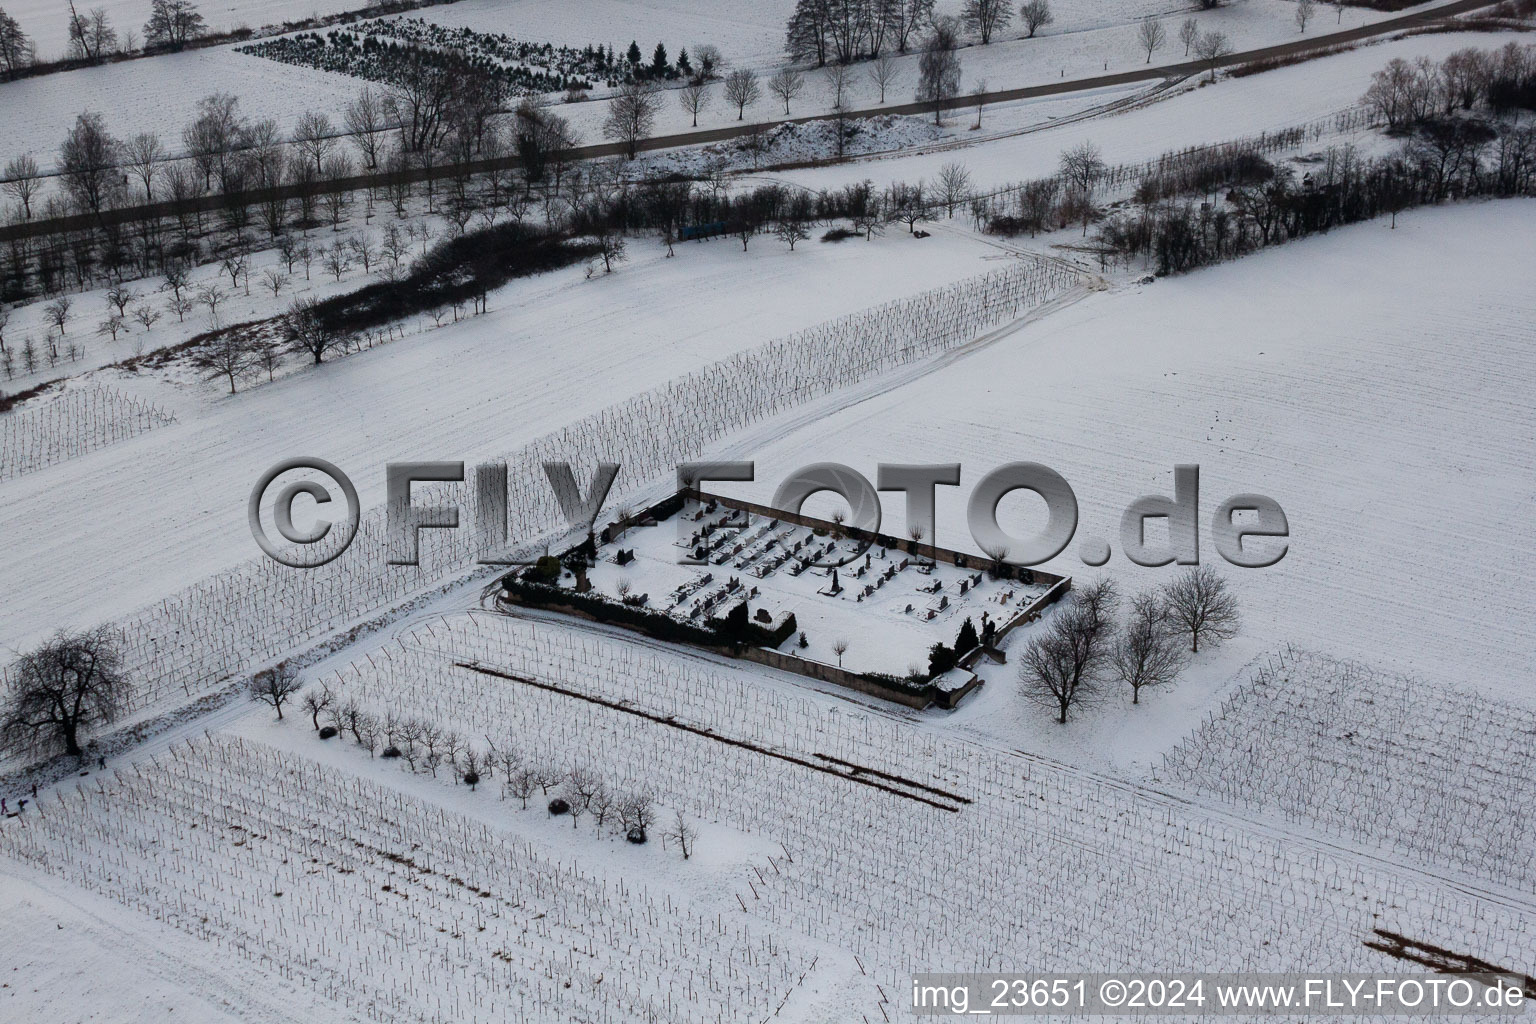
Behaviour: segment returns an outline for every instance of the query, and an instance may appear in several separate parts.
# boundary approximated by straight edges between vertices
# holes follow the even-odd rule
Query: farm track
[[[888,157],[906,157],[956,151],[1005,139],[1024,136],[1068,125],[1130,112],[1171,97],[1188,76],[1171,75],[1150,89],[1119,98],[1063,116],[1006,130],[938,140],[913,146],[902,146],[841,157],[776,164],[736,177],[749,179],[767,174],[811,167],[821,167],[849,163],[879,160]]]
[[[1215,63],[1219,69],[1259,61],[1292,58],[1420,27],[1494,5],[1495,0],[1454,0],[1445,4],[1392,17],[1368,25],[1231,54]],[[988,104],[1055,96],[1173,78],[1180,79],[1210,71],[1210,65],[1197,60],[988,92],[978,98]],[[163,202],[108,211],[99,218],[88,214],[35,220],[0,226],[0,242],[95,227],[101,221],[118,225],[176,213],[173,204]],[[836,117],[827,113],[685,132],[642,140],[638,149],[648,152],[729,140],[778,124],[806,124]],[[410,181],[443,180],[498,168],[517,168],[515,156],[419,169],[408,175]],[[323,184],[320,192],[351,192],[383,186],[395,176],[378,173],[347,177]],[[843,117],[932,114],[931,102],[909,102],[847,112]],[[617,142],[574,147],[569,156],[575,161],[625,155],[625,147]],[[244,197],[254,205],[272,197],[297,198],[297,189],[287,186],[272,190],[253,190]],[[227,205],[225,196],[204,196],[194,206],[210,213]],[[977,102],[978,97],[966,97],[967,104]]]

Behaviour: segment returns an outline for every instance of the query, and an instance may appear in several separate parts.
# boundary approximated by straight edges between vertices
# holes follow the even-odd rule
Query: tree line
[[[848,64],[857,60],[877,59],[887,52],[906,53],[942,19],[935,15],[935,0],[798,0],[786,28],[785,51],[793,61],[813,63],[818,67],[831,63]],[[1013,22],[1016,13],[1029,38],[1055,20],[1049,0],[1025,0],[1015,8],[1014,0],[962,0],[958,21],[987,45]]]
[[[426,719],[389,711],[376,713],[324,683],[303,691],[298,673],[288,663],[254,674],[247,687],[250,699],[273,708],[281,721],[284,707],[297,702],[321,740],[349,737],[373,757],[398,761],[406,770],[438,776],[445,768],[454,782],[475,789],[501,775],[501,799],[516,798],[524,811],[537,793],[547,798],[550,815],[570,817],[574,829],[587,816],[598,836],[613,831],[635,844],[645,844],[658,818],[653,795],[645,789],[622,788],[604,779],[601,773],[581,765],[565,770],[551,763],[527,761],[511,736],[497,742],[486,735],[483,747],[456,730]],[[697,831],[679,810],[661,836],[676,843],[684,860],[692,856]]]
[[[1056,712],[1059,723],[1066,723],[1070,710],[1102,700],[1112,682],[1128,688],[1136,704],[1143,689],[1171,684],[1183,667],[1187,656],[1198,652],[1203,642],[1209,649],[1237,635],[1241,623],[1237,601],[1223,577],[1206,565],[1187,570],[1162,588],[1139,593],[1132,599],[1128,618],[1122,627],[1118,620],[1120,593],[1113,581],[1105,578],[1075,589],[1044,630],[1029,643],[1020,658],[1019,675],[1025,697]]]
[[[104,6],[81,11],[73,0],[66,0],[68,41],[67,60],[76,64],[99,64],[114,56],[139,49],[139,43],[131,29],[120,36]],[[207,33],[207,25],[197,5],[190,0],[151,0],[149,17],[142,28],[144,53],[178,52]],[[0,7],[0,79],[14,79],[33,68],[37,61],[36,45],[17,20]]]
[[[1394,60],[1375,75],[1363,102],[1386,123],[1388,134],[1399,139],[1396,151],[1381,156],[1365,157],[1353,145],[1331,146],[1300,177],[1291,166],[1276,166],[1259,153],[1227,150],[1209,153],[1201,170],[1202,202],[1180,194],[1153,176],[1142,181],[1135,194],[1135,211],[1108,217],[1097,233],[1105,261],[1149,260],[1160,273],[1174,273],[1235,257],[1268,245],[1383,216],[1395,219],[1402,210],[1458,198],[1536,195],[1536,126],[1518,120],[1517,111],[1536,108],[1536,47],[1511,44],[1498,51],[1461,50],[1441,62]]]

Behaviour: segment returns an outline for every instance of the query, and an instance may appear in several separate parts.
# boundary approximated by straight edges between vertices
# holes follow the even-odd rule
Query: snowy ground
[[[299,19],[360,9],[366,5],[364,0],[205,0],[197,5],[209,29],[218,32],[235,30],[243,27],[255,29]],[[68,7],[48,0],[11,0],[6,9],[37,46],[39,60],[56,60],[65,56],[68,44]],[[121,41],[130,30],[138,42],[143,42],[143,27],[149,16],[150,0],[103,0],[81,8],[82,13],[99,7],[104,8]]]
[[[344,105],[365,83],[348,76],[276,63],[225,46],[0,84],[0,94],[16,116],[0,145],[0,161],[29,152],[45,167],[52,165],[64,132],[76,113],[88,110],[103,114],[114,132],[124,138],[149,129],[158,132],[173,152],[181,152],[179,130],[194,117],[197,100],[214,92],[234,93],[251,119],[272,118],[288,130],[305,110],[327,111],[338,124]],[[604,24],[621,48],[637,33],[647,54],[659,35],[673,52],[677,45],[716,44],[732,60],[763,70],[781,63],[781,37],[789,3],[759,5],[746,23],[724,18],[718,36],[709,35],[710,17],[695,29],[697,8],[681,0],[645,5],[608,0],[607,6],[625,8],[625,21],[594,23],[588,7],[543,1],[489,5],[473,0],[412,13],[449,26],[468,22],[478,29],[509,31],[523,39],[582,45],[590,43],[593,24]],[[1102,5],[1084,3],[1057,13],[1057,22],[1030,40],[1011,30],[989,45],[962,49],[962,91],[971,92],[981,83],[994,90],[1139,68],[1147,62],[1135,43],[1136,19],[1150,12],[1164,15],[1170,40],[1155,56],[1154,64],[1178,64],[1185,59],[1176,37],[1178,22],[1194,13],[1190,8],[1139,0],[1115,6],[1114,25],[1106,28]],[[1238,50],[1297,39],[1291,0],[1249,0],[1197,15],[1202,30],[1224,31]],[[606,104],[590,101],[554,108],[570,120],[585,142],[599,142]],[[807,72],[804,92],[790,105],[793,115],[827,111],[832,93],[820,72]],[[848,101],[858,109],[878,106],[878,90],[861,64],[853,66]],[[916,55],[898,56],[899,75],[886,96],[890,102],[910,101],[917,81]],[[658,135],[687,130],[691,118],[667,94],[655,125]],[[738,120],[717,87],[699,128],[727,125]],[[767,90],[748,115],[763,121],[784,115]],[[1362,8],[1347,8],[1342,28],[1358,26],[1388,16]],[[1316,34],[1338,27],[1330,10],[1309,31]],[[162,88],[166,75],[178,82],[174,92]],[[680,19],[675,25],[655,17],[669,12]],[[505,20],[527,7],[528,19]]]
[[[802,464],[822,460],[845,462],[872,478],[877,461],[964,462],[968,470],[960,488],[939,488],[939,543],[968,549],[964,504],[970,483],[1004,460],[1039,460],[1065,475],[1082,509],[1078,538],[1105,537],[1118,549],[1120,511],[1141,493],[1170,493],[1174,464],[1200,464],[1203,518],[1230,494],[1256,490],[1281,502],[1293,532],[1286,559],[1268,570],[1226,569],[1248,612],[1241,649],[1253,653],[1287,641],[1527,703],[1536,702],[1532,591],[1536,552],[1518,518],[1536,496],[1526,440],[1536,428],[1527,395],[1535,371],[1524,335],[1534,313],[1524,282],[1534,269],[1526,239],[1536,222],[1536,203],[1522,200],[1418,211],[1399,219],[1396,231],[1379,222],[1284,247],[1209,271],[1097,296],[916,385],[860,405],[757,453],[759,481],[775,481]],[[1167,572],[1131,567],[1118,553],[1108,569],[1126,589],[1157,583]],[[1040,525],[1021,497],[1003,503],[1023,536]],[[1083,577],[1076,543],[1047,569]],[[771,486],[733,485],[724,492],[765,501]],[[898,533],[900,509],[886,509]]]
[[[1387,42],[1254,76],[1223,80],[1212,88],[1189,82],[1166,92],[1139,85],[995,105],[983,112],[983,130],[973,132],[974,111],[956,111],[939,130],[919,118],[901,118],[886,126],[863,126],[849,153],[873,152],[879,155],[842,164],[780,172],[753,171],[753,158],[730,144],[713,144],[644,155],[631,169],[634,177],[654,172],[696,173],[722,155],[745,182],[782,181],[813,189],[828,189],[868,179],[876,182],[933,180],[944,165],[958,161],[970,171],[975,186],[983,190],[1055,171],[1061,151],[1084,141],[1096,144],[1110,163],[1145,161],[1171,149],[1212,143],[1325,118],[1356,104],[1374,72],[1393,57],[1439,59],[1462,47],[1494,48],[1517,35],[1480,33],[1444,33]],[[135,323],[115,342],[93,333],[107,311],[103,288],[73,295],[76,318],[68,330],[84,354],[78,363],[63,355],[56,366],[41,357],[34,373],[25,373],[17,357],[8,387],[14,389],[104,365],[185,340],[209,326],[200,310],[181,324],[168,316],[146,332]],[[326,295],[355,287],[365,276],[354,266],[338,284],[317,263],[306,280],[300,267],[277,304],[261,287],[262,272],[280,267],[275,250],[256,254],[252,262],[253,298],[222,281],[231,294],[224,323],[266,316],[296,295]],[[770,166],[830,155],[834,149],[819,125],[789,129],[761,159]],[[45,357],[43,301],[13,308],[8,338],[33,336]],[[364,223],[361,205],[354,204],[340,237],[363,233],[376,239],[394,219],[382,204],[377,219]],[[441,236],[448,228],[440,218],[427,214],[419,197],[411,203],[411,224],[420,221]],[[127,282],[146,302],[161,303],[160,279]],[[1377,136],[1359,134],[1325,139],[1308,148],[1318,149],[1331,142],[1378,146]],[[194,275],[194,284],[220,281],[218,267],[207,266]],[[327,245],[337,234],[324,228],[310,233],[313,247]]]
[[[815,189],[833,188],[869,177],[877,182],[934,180],[944,163],[963,162],[981,189],[1055,173],[1061,152],[1084,141],[1096,144],[1109,164],[1143,161],[1169,151],[1311,122],[1357,105],[1369,86],[1372,74],[1396,57],[1412,62],[1420,56],[1438,60],[1461,48],[1495,49],[1525,36],[1511,33],[1439,33],[1393,40],[1251,76],[1219,79],[1214,86],[1191,81],[1172,93],[1111,116],[1075,119],[1044,131],[1018,132],[1024,128],[1071,118],[1062,100],[1031,100],[988,107],[982,133],[968,132],[975,113],[960,109],[949,118],[956,145],[889,154],[850,165],[797,169],[772,176]],[[1340,140],[1366,144],[1369,139],[1357,137]],[[983,136],[977,144],[967,144],[974,133]],[[1122,93],[1099,98],[1100,105]]]
[[[999,462],[1041,461],[1067,477],[1081,506],[1077,538],[1048,568],[1083,581],[1109,574],[1128,595],[1173,571],[1132,567],[1118,547],[1120,511],[1138,495],[1169,492],[1175,463],[1201,465],[1202,556],[1230,579],[1244,610],[1243,634],[1193,658],[1175,684],[1078,708],[1065,726],[1023,697],[1017,661],[1039,625],[1019,630],[955,713],[912,711],[815,681],[535,610],[487,613],[477,584],[448,589],[305,667],[303,678],[396,725],[363,750],[348,733],[322,744],[299,707],[278,721],[240,699],[165,723],[160,733],[42,791],[23,816],[0,819],[0,1020],[114,1021],[782,1020],[802,1024],[904,1019],[912,969],[1417,970],[1361,945],[1379,926],[1528,972],[1536,961],[1536,899],[1519,799],[1536,781],[1529,734],[1536,701],[1536,549],[1524,520],[1536,499],[1533,199],[1424,208],[1142,286],[1134,266],[935,360],[869,379],[718,440],[702,456],[757,460],[757,484],[713,487],[766,502],[786,473],[809,463],[962,462],[962,487],[938,489],[938,544],[975,551],[964,525],[970,486]],[[176,414],[176,422],[0,484],[0,647],[24,648],[52,629],[113,619],[255,553],[243,515],[250,485],[277,458],[312,453],[339,463],[376,507],[386,461],[492,456],[767,338],[997,267],[1025,242],[977,238],[961,217],[838,244],[717,241],[665,249],[640,237],[612,276],[572,268],[499,288],[486,315],[439,327],[415,321],[391,342],[229,394],[184,368],[84,373],[68,387],[110,386]],[[813,186],[926,177],[959,158],[983,186],[1052,170],[1062,147],[1090,138],[1115,162],[1309,119],[1349,106],[1385,59],[1504,42],[1483,35],[1423,37],[1199,89],[1118,114],[1024,135],[1023,128],[1081,109],[1070,100],[997,108],[961,146],[913,135],[904,154],[776,176]],[[595,771],[614,792],[648,791],[662,815],[643,847],[592,818],[551,817],[539,790],[524,809],[499,768],[472,789],[420,748],[423,724],[478,749],[515,747],[525,766]],[[1290,517],[1289,553],[1276,567],[1239,571],[1216,558],[1207,523],[1218,501],[1241,490],[1271,495]],[[722,10],[742,46],[771,56],[782,10]],[[1017,494],[1000,506],[1004,527],[1030,533],[1040,511]],[[661,833],[678,812],[699,830],[689,861]],[[1081,564],[1078,542],[1101,536],[1115,549],[1103,570]],[[269,315],[288,302],[236,297],[228,318]],[[910,662],[875,629],[849,647]],[[531,15],[581,28],[564,6],[523,0]],[[132,351],[94,339],[80,370]],[[470,0],[435,15],[494,18],[499,8]],[[662,29],[690,7],[634,5]],[[83,335],[105,304],[98,294],[79,297]],[[883,529],[903,534],[903,503],[891,500]],[[383,742],[414,744],[411,758],[381,757]],[[672,480],[625,482],[658,498]],[[838,503],[822,495],[805,511],[827,517]],[[6,336],[41,322],[23,308]],[[161,322],[157,341],[191,333]]]
[[[579,820],[546,815],[538,790],[526,808],[493,777],[472,788],[403,758],[371,758],[345,738],[319,743],[305,715],[250,713],[207,738],[200,731],[44,796],[46,815],[0,821],[0,850],[28,862],[14,900],[22,920],[76,925],[54,902],[83,884],[106,923],[163,939],[151,968],[180,957],[228,970],[199,946],[244,952],[240,978],[284,990],[284,979],[334,1001],[307,1019],[350,1019],[387,1004],[394,1020],[503,1020],[510,1001],[524,1019],[600,1019],[605,1007],[651,1005],[658,1020],[758,1019],[778,1004],[783,1020],[830,1024],[876,1013],[906,1021],[908,972],[936,967],[979,970],[1046,961],[1095,970],[1292,969],[1321,957],[1335,970],[1398,972],[1403,966],[1361,945],[1370,927],[1386,927],[1505,964],[1524,964],[1535,949],[1536,903],[1526,891],[1460,871],[1401,863],[1390,837],[1348,842],[1301,821],[1236,813],[1221,802],[1058,763],[990,741],[964,721],[869,705],[781,675],[662,645],[642,645],[576,624],[440,613],[312,671],[345,698],[382,714],[412,717],[512,750],[527,764],[594,771],[618,793],[646,786],[665,816],[679,810],[698,824],[693,857],[682,861],[676,843],[627,844],[589,813]],[[128,1005],[182,1000],[151,971],[125,982]],[[501,668],[568,688],[556,694],[458,666],[455,661]],[[68,979],[74,957],[46,964],[46,979]],[[398,969],[429,957],[435,968],[426,976]],[[699,990],[681,1001],[688,965]],[[247,1005],[241,1019],[279,1019]]]
[[[12,862],[5,866],[5,885],[0,888],[0,914],[6,922],[0,934],[0,1017],[12,1021],[64,1020],[105,1024],[156,1024],[169,1020],[191,1020],[215,1024],[254,1021],[287,1024],[330,1017],[335,1008],[271,977],[252,978],[238,955],[208,950],[207,946],[138,915],[125,913],[117,904],[27,870]]]
[[[383,502],[383,463],[414,458],[468,460],[498,455],[583,415],[735,351],[834,316],[989,269],[993,249],[971,238],[947,237],[918,241],[895,233],[871,242],[801,243],[792,253],[766,235],[744,252],[733,238],[679,245],[670,260],[661,246],[636,238],[633,259],[612,274],[584,281],[581,267],[515,283],[492,294],[488,315],[435,329],[229,396],[227,385],[190,376],[184,371],[103,374],[103,382],[174,412],[179,422],[72,461],[0,485],[0,520],[16,524],[23,548],[8,566],[9,593],[31,593],[25,605],[7,605],[1,642],[17,646],[65,621],[81,623],[148,604],[192,581],[258,554],[245,523],[245,501],[260,473],[282,458],[317,453],[351,474],[367,508]],[[73,562],[92,583],[83,589],[58,570],[55,543],[73,551]],[[735,287],[745,273],[754,283],[748,300]]]

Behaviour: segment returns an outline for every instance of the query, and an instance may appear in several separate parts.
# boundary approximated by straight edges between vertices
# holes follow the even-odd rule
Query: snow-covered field
[[[894,234],[871,242],[801,243],[793,253],[766,237],[745,252],[732,238],[677,246],[675,258],[637,241],[635,258],[616,273],[587,281],[578,267],[514,284],[494,295],[489,314],[432,330],[229,396],[226,384],[176,373],[105,373],[113,387],[154,401],[177,416],[176,423],[0,486],[0,513],[21,545],[7,567],[8,582],[31,597],[5,614],[3,643],[20,646],[62,622],[120,615],[158,600],[188,583],[258,554],[245,521],[245,501],[261,472],[284,457],[320,454],[353,476],[365,508],[384,501],[384,463],[415,458],[469,460],[502,454],[544,433],[716,359],[826,318],[989,269],[992,249],[971,239],[937,236],[922,243]],[[87,588],[60,572],[50,544],[71,548]],[[745,273],[755,285],[749,302],[732,285]],[[46,508],[69,511],[55,521],[34,519]]]
[[[197,5],[210,31],[232,31],[243,27],[255,29],[299,19],[360,9],[366,6],[365,0],[210,0]],[[54,60],[64,57],[68,43],[68,7],[53,0],[11,0],[6,10],[34,41],[40,60]],[[102,8],[122,41],[129,31],[142,44],[144,25],[150,16],[150,0],[103,0],[89,5],[77,5],[82,13]]]
[[[995,970],[1026,962],[1102,970],[1178,970],[1192,963],[1263,972],[1324,959],[1332,970],[1392,970],[1393,963],[1360,943],[1373,927],[1436,940],[1502,964],[1530,954],[1536,907],[1518,891],[1393,865],[1385,850],[1333,845],[1309,833],[1190,804],[1170,794],[989,746],[973,737],[706,663],[684,652],[639,650],[562,625],[466,615],[431,619],[324,678],[338,697],[376,717],[408,753],[379,761],[352,746],[348,733],[322,745],[301,714],[278,726],[251,718],[233,734],[185,740],[140,763],[94,775],[30,819],[0,822],[0,849],[55,885],[69,881],[122,906],[119,912],[239,953],[277,992],[300,985],[335,1002],[334,1013],[358,1020],[386,1008],[392,1019],[494,1020],[509,1012],[559,1021],[648,1012],[663,1020],[755,1019],[778,1008],[788,1020],[841,1021],[875,1012],[909,1020],[908,974],[930,968]],[[651,844],[624,844],[593,805],[570,826],[546,813],[537,783],[525,802],[521,768],[592,775],[595,793],[646,792],[657,815]],[[475,789],[439,773],[422,727],[438,746],[495,752]],[[697,824],[689,859],[653,840],[677,811]],[[480,666],[558,680],[558,693],[478,670]]]
[[[130,368],[108,365],[207,329],[202,309],[111,340],[93,335],[110,302],[102,289],[76,295],[67,337],[85,353],[15,375],[6,391],[65,378],[0,419],[0,649],[24,653],[56,629],[124,623],[135,688],[117,732],[93,731],[85,757],[26,774],[19,759],[0,762],[0,1020],[289,1022],[674,1021],[812,1024],[911,1020],[914,971],[1421,971],[1368,943],[1382,930],[1530,975],[1536,967],[1536,889],[1526,797],[1536,782],[1535,354],[1536,199],[1421,206],[1178,276],[1151,279],[1144,265],[1100,269],[1076,225],[1033,239],[978,235],[966,211],[828,243],[821,223],[792,249],[771,234],[664,245],[654,232],[629,234],[626,261],[567,267],[492,289],[483,315],[416,314],[318,367],[299,356],[230,388],[168,352]],[[464,530],[423,530],[420,567],[382,564],[386,462],[508,460],[514,539],[571,542],[538,465],[547,458],[623,464],[600,523],[675,491],[680,461],[754,459],[756,480],[708,489],[765,503],[794,469],[835,461],[876,480],[879,463],[962,464],[962,486],[937,488],[937,545],[981,553],[965,524],[972,486],[1004,462],[1042,462],[1067,478],[1079,504],[1076,538],[1044,568],[1084,585],[1107,576],[1128,600],[1179,570],[1132,566],[1121,547],[1121,513],[1138,496],[1172,493],[1174,465],[1200,466],[1200,552],[1239,600],[1241,631],[1188,657],[1175,679],[1139,693],[1109,686],[1059,724],[1021,681],[1025,650],[1063,621],[1071,599],[1011,633],[957,710],[912,709],[840,686],[573,616],[495,600],[495,568],[473,565],[469,487],[429,490],[465,505]],[[942,129],[904,119],[868,131],[869,156],[833,163],[813,128],[785,141],[780,172],[734,162],[733,195],[767,179],[815,189],[932,179],[958,160],[980,190],[1054,171],[1063,148],[1092,140],[1111,164],[1325,118],[1352,106],[1384,61],[1503,44],[1505,35],[1458,33],[1394,41],[1246,78],[1080,95],[955,113]],[[13,142],[60,135],[73,113],[62,82],[94,80],[102,104],[141,90],[137,124],[173,138],[196,95],[249,70],[248,113],[283,118],[344,99],[357,84],[215,50],[0,86]],[[741,64],[772,65],[790,3],[464,1],[416,12],[435,21],[563,42],[716,43]],[[926,621],[915,569],[860,604],[861,576],[754,576],[753,547],[733,566],[771,612],[793,610],[816,659],[902,674],[974,610],[963,598]],[[357,545],[325,570],[290,570],[261,559],[246,516],[251,487],[271,464],[301,454],[336,462],[357,485],[365,526]],[[993,87],[1127,66],[1135,17],[1185,17],[1158,0],[1062,0],[1044,38],[963,51]],[[1286,557],[1267,569],[1238,569],[1218,557],[1209,518],[1225,497],[1267,494],[1289,518]],[[371,274],[298,270],[275,296],[260,283],[277,250],[252,253],[251,294],[225,276],[221,323],[271,319],[297,296],[325,297],[373,283]],[[648,591],[654,609],[697,571],[676,565],[674,523],[617,540],[640,560],[590,570],[599,592]],[[1294,35],[1289,0],[1247,0],[1212,14],[1244,46]],[[303,689],[276,714],[242,693],[249,675],[290,655]],[[327,242],[398,222],[383,201],[307,236]],[[1023,537],[1043,525],[1040,503],[1015,492],[997,506],[1002,527]],[[11,311],[6,352],[47,332],[42,300]],[[1277,163],[1344,141],[1381,153],[1393,142],[1365,129],[1321,134]],[[696,148],[648,157],[648,168],[693,173],[724,150]],[[240,9],[250,21],[312,13],[285,0]],[[883,532],[906,536],[904,497],[885,493]],[[841,500],[822,492],[803,511],[830,519]],[[415,197],[407,221],[447,230]],[[126,283],[161,307],[160,278]],[[985,608],[1005,585],[987,578],[974,597]],[[212,263],[193,270],[193,287],[221,279]]]
[[[1389,226],[1373,223],[1192,275],[1094,297],[912,387],[861,404],[758,452],[760,480],[775,481],[800,465],[822,460],[845,462],[872,478],[877,461],[964,462],[972,483],[996,464],[1017,459],[1044,462],[1069,479],[1081,505],[1079,536],[1118,540],[1120,512],[1142,493],[1171,493],[1174,464],[1199,463],[1204,518],[1228,495],[1257,490],[1284,506],[1292,532],[1288,555],[1273,569],[1228,571],[1249,612],[1251,649],[1290,642],[1527,703],[1536,701],[1532,590],[1536,551],[1518,523],[1535,495],[1527,448],[1536,420],[1526,396],[1536,372],[1525,337],[1534,311],[1524,281],[1534,269],[1528,235],[1536,225],[1536,203],[1522,200],[1418,211]],[[938,543],[964,547],[967,484],[938,490]],[[1117,557],[1109,569],[1129,588],[1157,577]],[[1047,569],[1080,577],[1085,571],[1074,545]],[[734,485],[724,492],[764,501],[770,485]]]
[[[197,100],[217,91],[239,96],[242,111],[253,120],[272,118],[287,131],[306,110],[323,111],[339,122],[342,109],[364,84],[350,76],[273,62],[223,46],[0,84],[0,97],[14,114],[0,143],[0,161],[29,152],[44,166],[51,166],[67,126],[82,110],[102,113],[115,133],[126,138],[142,131],[157,131],[175,153],[181,151],[179,128],[194,118]],[[413,12],[411,17],[576,46],[602,41],[624,48],[634,36],[648,55],[658,40],[675,53],[679,46],[717,45],[732,63],[765,71],[782,63],[782,33],[791,3],[747,5],[754,12],[744,21],[713,4],[701,17],[699,5],[681,0],[660,4],[608,0],[600,6],[615,8],[615,20],[593,20],[589,5],[530,0],[509,4],[468,0]],[[1030,40],[1011,30],[987,46],[968,46],[961,51],[963,93],[983,83],[993,90],[1141,68],[1146,62],[1135,41],[1137,19],[1154,13],[1165,19],[1169,42],[1153,56],[1155,65],[1184,62],[1177,25],[1196,11],[1151,0],[1109,6],[1095,3],[1059,4],[1055,23]],[[1225,32],[1238,50],[1297,39],[1291,0],[1246,0],[1196,15],[1202,30]],[[556,104],[587,142],[599,142],[606,103]],[[790,105],[793,115],[828,111],[833,93],[821,73],[809,71],[803,93]],[[864,64],[853,65],[846,99],[858,109],[879,106],[879,93]],[[897,55],[898,76],[886,95],[889,102],[909,102],[917,82],[917,55]],[[659,135],[687,130],[691,119],[668,94],[661,107],[655,129]],[[700,128],[730,124],[737,119],[717,86]],[[1345,10],[1342,28],[1357,27],[1386,15],[1354,6]],[[764,121],[783,115],[767,91],[749,113]],[[1331,10],[1312,25],[1312,34],[1338,27]],[[175,91],[162,88],[168,75],[178,83]],[[1431,39],[1419,41],[1432,50],[1439,46]]]
[[[981,188],[1054,173],[1062,151],[1087,141],[1097,146],[1108,163],[1139,162],[1172,150],[1218,142],[1321,119],[1357,105],[1371,83],[1371,75],[1396,57],[1412,62],[1423,56],[1437,61],[1464,47],[1493,48],[1521,36],[1456,32],[1418,36],[1384,42],[1251,76],[1219,80],[1213,87],[1194,82],[1165,97],[1110,116],[1073,120],[1042,132],[1010,133],[1071,116],[1063,100],[1028,100],[987,108],[983,133],[968,132],[975,116],[962,109],[950,117],[957,145],[941,149],[890,153],[877,160],[848,165],[801,168],[775,176],[814,189],[834,188],[869,176],[878,182],[934,180],[943,164],[957,160],[965,164]],[[1341,140],[1367,146],[1371,140],[1355,137]],[[968,135],[983,134],[980,144],[969,144]],[[1123,93],[1112,93],[1098,100],[1102,104]]]

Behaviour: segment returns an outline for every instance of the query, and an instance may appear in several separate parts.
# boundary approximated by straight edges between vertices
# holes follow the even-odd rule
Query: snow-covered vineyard
[[[1042,1020],[1265,1017],[1251,999],[1289,1000],[1283,1019],[1391,1019],[1405,1004],[1314,1002],[1316,979],[1379,979],[1473,998],[1416,1009],[1430,1019],[1501,1020],[1536,996],[1536,542],[1536,354],[1536,4],[1531,0],[1011,0],[662,0],[103,1],[88,7],[0,0],[0,821],[0,1021],[867,1024],[976,1014],[1005,978]],[[1205,1003],[1151,1007],[1072,1000],[1066,978],[1110,974],[1166,986],[1206,978]],[[1259,978],[1264,988],[1216,996],[1217,977]]]

